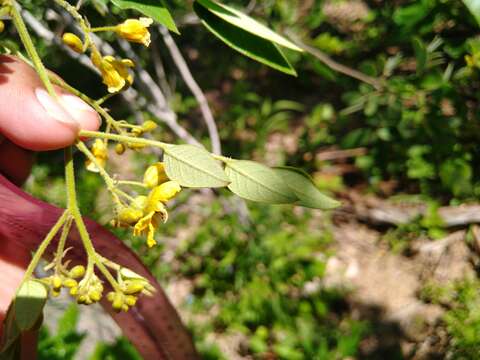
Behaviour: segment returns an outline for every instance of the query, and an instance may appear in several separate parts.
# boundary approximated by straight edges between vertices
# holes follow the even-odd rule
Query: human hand
[[[74,142],[80,129],[91,130],[97,130],[100,125],[100,118],[92,108],[80,99],[57,87],[56,90],[59,96],[59,103],[48,95],[34,69],[24,62],[12,56],[0,56],[0,173],[19,186],[28,177],[33,161],[33,151],[43,151],[63,148]],[[30,251],[21,250],[14,244],[2,239],[0,233],[0,271],[2,282],[0,289],[0,322],[1,324],[12,298],[22,278],[25,269],[31,259]],[[0,207],[9,205],[0,203]],[[3,331],[0,327],[0,336]]]

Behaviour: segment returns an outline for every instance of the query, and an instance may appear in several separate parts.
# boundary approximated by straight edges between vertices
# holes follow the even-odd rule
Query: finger
[[[8,140],[5,140],[0,143],[0,173],[6,176],[10,180],[17,185],[21,185],[25,181],[29,174],[33,161],[33,153],[17,146]]]
[[[75,141],[79,129],[94,130],[98,129],[100,122],[99,116],[89,105],[79,98],[57,87],[56,91],[59,95],[59,101],[55,100],[47,93],[34,69],[24,62],[12,56],[0,56],[0,132],[14,143],[24,148],[37,151],[62,148],[71,144]]]

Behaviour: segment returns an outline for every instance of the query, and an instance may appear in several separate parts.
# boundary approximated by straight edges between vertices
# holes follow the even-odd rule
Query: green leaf
[[[244,55],[273,68],[287,74],[296,76],[296,72],[288,61],[285,56],[275,43],[253,34],[227,22],[210,11],[199,3],[195,1],[194,9],[205,27],[226,44]]]
[[[219,163],[205,149],[191,145],[169,145],[164,150],[165,153],[164,158],[166,172],[169,178],[178,182],[181,186],[186,187],[198,188],[205,187],[223,187],[228,185],[229,180]]]
[[[242,30],[279,45],[299,52],[303,52],[303,50],[291,42],[257,21],[243,13],[229,6],[209,0],[195,0],[197,2],[210,12],[218,17]]]
[[[418,75],[422,74],[426,68],[428,56],[427,48],[426,46],[420,38],[416,37],[414,37],[412,41],[416,59],[416,71]]]
[[[47,297],[47,290],[45,286],[39,282],[34,280],[31,280],[24,282],[18,291],[14,303],[15,320],[19,330],[26,331],[32,328],[36,324],[37,320],[41,317]]]
[[[475,18],[478,24],[480,25],[480,0],[463,0],[464,3],[471,13]]]
[[[324,210],[334,209],[342,204],[338,201],[333,199],[321,193],[315,185],[311,177],[306,173],[300,169],[292,167],[278,167],[273,170],[280,176],[295,193],[299,200],[298,205],[306,207]]]
[[[178,34],[179,32],[171,15],[169,11],[165,5],[163,0],[109,0],[121,9],[132,9],[136,10],[140,12],[144,15],[150,17],[170,30]]]
[[[66,336],[71,333],[75,332],[78,321],[79,315],[79,311],[78,307],[76,303],[71,303],[62,316],[58,322],[58,326],[57,333],[58,336]]]
[[[254,201],[275,204],[294,203],[297,199],[295,193],[291,189],[274,170],[262,164],[246,160],[230,160],[226,162],[225,172],[231,181],[228,187],[232,192],[243,198]]]

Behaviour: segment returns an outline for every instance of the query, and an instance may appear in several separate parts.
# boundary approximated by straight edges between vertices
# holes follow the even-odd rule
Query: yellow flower
[[[175,181],[167,181],[154,188],[150,193],[147,200],[146,206],[149,210],[149,206],[155,206],[159,202],[165,203],[176,196],[177,193],[181,191],[180,185]]]
[[[144,216],[135,224],[133,232],[135,236],[146,234],[147,236],[147,243],[148,247],[153,247],[156,243],[154,236],[156,228],[162,223],[166,222],[168,218],[168,213],[164,205],[164,203],[173,198],[181,189],[180,185],[174,181],[169,181],[156,187],[151,191],[146,199],[143,209]]]
[[[78,53],[83,53],[83,46],[84,46],[80,38],[74,34],[72,33],[65,33],[62,37],[63,43],[69,47],[69,48]]]
[[[163,162],[159,162],[152,165],[147,168],[144,174],[143,183],[149,188],[153,188],[156,186],[169,180],[166,174],[164,167],[164,163]]]
[[[149,32],[148,28],[153,22],[153,20],[149,18],[143,17],[138,19],[128,19],[122,23],[116,26],[116,33],[123,38],[129,41],[142,44],[147,47],[148,47],[151,41]]]
[[[134,64],[132,60],[128,59],[117,60],[112,56],[104,56],[103,58],[97,53],[93,53],[91,58],[93,63],[100,71],[103,79],[103,83],[107,86],[110,93],[118,92],[126,86],[130,86],[133,82],[133,77],[128,68],[133,68]]]
[[[106,145],[104,141],[100,139],[96,139],[93,145],[91,150],[93,155],[98,163],[102,168],[105,167],[106,162],[108,158],[107,146]],[[99,172],[99,170],[95,164],[92,161],[88,160],[86,162],[86,169],[92,172]]]

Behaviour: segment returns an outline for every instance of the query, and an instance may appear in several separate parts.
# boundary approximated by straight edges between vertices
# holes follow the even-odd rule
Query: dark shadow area
[[[356,302],[350,304],[352,313],[357,315],[358,319],[367,322],[369,325],[368,333],[360,343],[358,359],[363,360],[386,360],[421,359],[436,360],[445,359],[445,353],[444,345],[439,337],[435,335],[434,329],[430,329],[424,335],[425,339],[429,338],[428,345],[428,349],[422,348],[422,355],[417,353],[423,342],[418,339],[413,339],[404,332],[399,322],[385,319],[385,310],[381,306]]]

